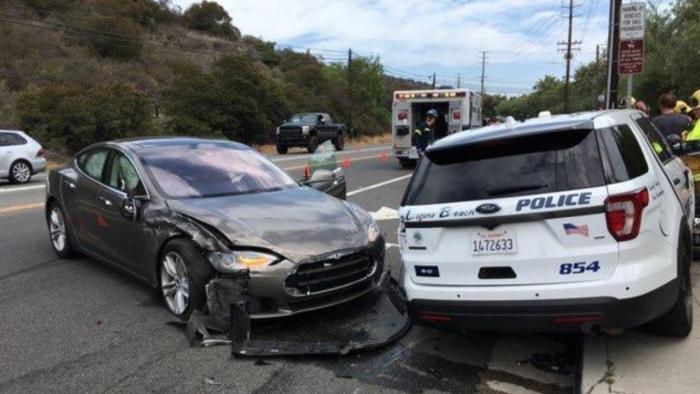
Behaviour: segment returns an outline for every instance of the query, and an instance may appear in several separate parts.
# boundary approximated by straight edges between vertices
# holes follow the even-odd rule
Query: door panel
[[[115,150],[107,170],[105,179],[106,185],[97,193],[97,199],[100,203],[100,213],[107,225],[101,231],[101,237],[104,241],[102,253],[110,260],[128,270],[144,276],[150,276],[153,266],[147,260],[145,251],[155,242],[154,233],[145,226],[138,217],[134,217],[124,210],[124,206],[129,190],[133,195],[141,196],[146,194],[138,174],[133,165],[125,155]]]

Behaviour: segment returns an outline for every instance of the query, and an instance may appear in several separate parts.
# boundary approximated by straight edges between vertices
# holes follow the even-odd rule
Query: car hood
[[[369,215],[353,204],[336,199],[325,194],[309,188],[302,187],[280,191],[233,196],[172,200],[167,202],[171,209],[215,228],[228,238],[235,245],[268,249],[290,260],[297,262],[316,256],[338,250],[362,247],[367,246],[367,237],[366,228],[369,223]]]

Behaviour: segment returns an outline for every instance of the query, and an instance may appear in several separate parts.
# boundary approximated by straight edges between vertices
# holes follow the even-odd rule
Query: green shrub
[[[90,28],[93,32],[88,37],[88,46],[98,54],[105,57],[122,60],[128,60],[140,56],[143,46],[142,38],[143,34],[138,25],[125,17],[107,16],[98,16],[91,24]]]
[[[95,142],[148,134],[151,128],[151,118],[150,103],[146,95],[129,85],[122,84],[106,85],[99,85],[87,90],[76,84],[57,83],[41,87],[28,88],[20,94],[16,102],[15,111],[21,127],[36,137],[51,149],[71,154]]]

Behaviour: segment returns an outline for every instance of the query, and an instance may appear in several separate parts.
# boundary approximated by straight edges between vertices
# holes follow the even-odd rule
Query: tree
[[[195,3],[188,8],[182,16],[186,26],[192,29],[204,32],[231,40],[237,40],[241,38],[241,33],[236,27],[231,24],[232,19],[226,10],[222,6],[217,3],[204,0],[200,3]]]
[[[281,89],[275,82],[264,76],[250,59],[240,55],[234,55],[219,59],[209,73],[203,72],[199,67],[185,64],[177,66],[175,82],[164,94],[166,111],[171,118],[169,128],[173,133],[222,136],[245,143],[266,143],[275,124],[282,121],[289,111],[288,106]]]
[[[125,84],[97,85],[87,90],[76,84],[56,83],[41,87],[34,86],[22,92],[18,98],[15,109],[20,126],[52,149],[68,153],[72,153],[94,142],[147,134],[151,129],[151,116],[150,103],[145,94],[129,85]]]

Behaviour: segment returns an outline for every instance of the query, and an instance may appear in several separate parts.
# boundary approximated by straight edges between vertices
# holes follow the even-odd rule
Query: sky
[[[348,48],[352,48],[354,54],[362,56],[378,56],[387,74],[429,82],[432,74],[436,74],[437,85],[457,85],[458,77],[462,87],[478,89],[480,83],[482,51],[486,51],[485,86],[488,93],[520,94],[530,91],[535,83],[545,75],[563,78],[565,74],[564,53],[557,50],[566,48],[556,43],[567,41],[569,0],[289,0],[217,0],[226,9],[242,34],[255,36],[298,51],[308,50],[328,62],[346,62]],[[572,70],[595,59],[597,44],[603,51],[607,41],[609,0],[575,0],[572,39],[580,42],[573,53]],[[664,10],[672,0],[646,0]],[[173,0],[174,4],[184,9],[196,1],[190,0]]]

